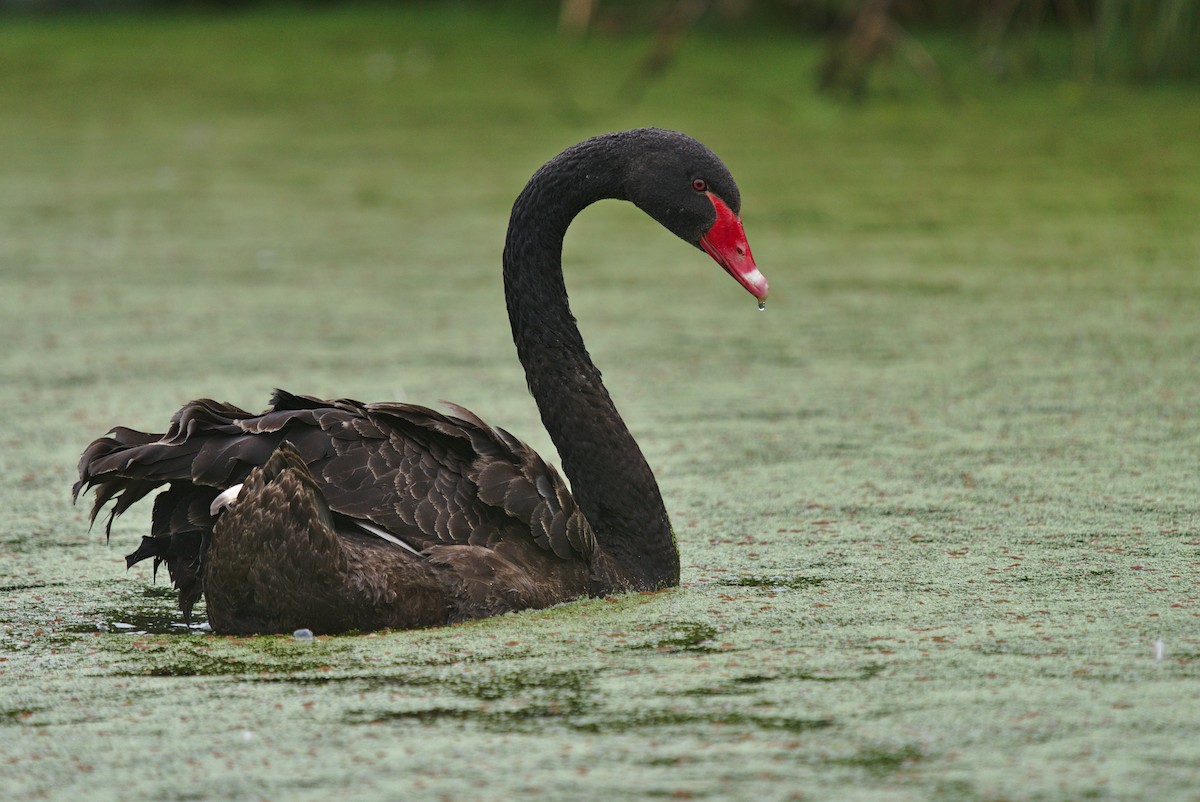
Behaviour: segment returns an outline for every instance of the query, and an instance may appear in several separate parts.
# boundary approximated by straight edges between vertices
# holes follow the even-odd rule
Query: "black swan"
[[[318,633],[432,626],[614,592],[677,586],[680,567],[676,543],[654,475],[609,397],[569,308],[560,265],[566,228],[580,211],[600,198],[628,199],[677,236],[707,252],[763,305],[769,284],[756,267],[740,222],[740,194],[727,168],[708,148],[683,134],[651,128],[597,136],[565,150],[536,172],[514,203],[503,254],[503,281],[514,342],[546,429],[557,448],[572,488],[526,444],[459,407],[446,414],[407,403],[332,402],[276,390],[271,407],[258,415],[207,399],[190,402],[175,414],[165,434],[148,434],[119,426],[87,446],[72,495],[96,487],[91,521],[113,500],[107,524],[153,490],[166,485],[153,502],[151,533],[127,559],[127,566],[152,557],[155,570],[165,562],[186,620],[202,594],[213,631],[237,634],[290,632],[304,627]]]

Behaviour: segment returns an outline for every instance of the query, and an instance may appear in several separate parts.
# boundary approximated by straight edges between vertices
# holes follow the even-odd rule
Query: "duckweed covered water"
[[[456,7],[453,12],[360,10],[304,15],[8,22],[0,31],[0,328],[4,447],[0,456],[0,790],[5,799],[766,799],[938,800],[1195,799],[1200,782],[1199,488],[1197,484],[1200,304],[1200,111],[1194,94],[1174,89],[963,86],[961,107],[942,107],[917,83],[851,110],[808,93],[813,47],[773,38],[694,40],[637,107],[616,100],[624,71],[646,51],[642,40],[564,41],[522,19]],[[461,403],[552,455],[508,340],[498,269],[508,207],[528,174],[556,150],[595,132],[650,123],[688,130],[721,152],[740,181],[746,230],[772,287],[772,316],[750,314],[741,290],[701,255],[618,203],[583,214],[567,241],[568,286],[590,348],[661,482],[685,566],[680,589],[594,600],[433,630],[318,637],[227,638],[185,629],[163,578],[122,563],[148,524],[148,509],[128,513],[106,542],[68,498],[78,452],[113,424],[158,428],[184,400],[209,395],[256,409],[276,385],[314,395]]]

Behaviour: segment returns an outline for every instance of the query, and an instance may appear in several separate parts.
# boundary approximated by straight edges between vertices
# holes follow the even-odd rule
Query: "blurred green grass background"
[[[6,19],[0,29],[0,432],[0,786],[6,798],[233,799],[611,797],[930,800],[1199,799],[1199,428],[1200,98],[1188,85],[1134,86],[1048,77],[1001,85],[980,77],[969,48],[950,38],[928,40],[960,101],[948,105],[917,76],[895,71],[864,104],[847,104],[812,91],[820,44],[756,29],[722,36],[702,28],[684,40],[670,71],[627,93],[650,35],[570,40],[524,12],[458,4],[192,15]],[[510,202],[533,169],[564,146],[595,133],[645,124],[687,130],[722,155],[741,185],[748,236],[773,289],[766,315],[713,265],[624,204],[601,204],[580,217],[567,240],[566,279],[589,347],[660,479],[681,545],[685,585],[675,592],[577,604],[435,631],[321,639],[316,643],[174,634],[171,594],[121,562],[149,522],[147,509],[125,516],[108,547],[67,498],[79,451],[114,423],[157,430],[183,400],[208,395],[258,409],[274,385],[314,395],[461,403],[552,455],[508,340],[498,263]]]

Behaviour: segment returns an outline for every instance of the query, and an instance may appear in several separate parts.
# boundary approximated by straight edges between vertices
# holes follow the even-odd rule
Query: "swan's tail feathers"
[[[155,497],[151,519],[151,534],[143,537],[139,547],[126,557],[127,569],[146,559],[153,559],[153,574],[156,578],[159,566],[165,563],[169,578],[179,594],[179,606],[187,623],[191,623],[192,608],[202,595],[201,566],[215,520],[209,513],[210,504],[217,491],[213,488],[193,485],[187,482],[174,482]],[[160,484],[156,482],[131,483],[121,492],[122,477],[105,477],[96,482],[98,502],[90,515],[94,521],[101,507],[100,498],[108,499],[118,492],[117,502],[109,514],[106,529],[110,528],[115,517]]]
[[[94,500],[88,516],[94,525],[106,506],[105,535],[109,536],[114,520],[151,493],[166,487],[154,500],[150,533],[126,560],[128,566],[152,558],[155,572],[164,562],[173,583],[179,591],[179,606],[189,620],[192,607],[202,594],[200,564],[216,519],[209,511],[213,500],[221,490],[220,483],[211,481],[213,455],[228,452],[240,441],[246,441],[236,422],[250,415],[235,407],[201,399],[190,403],[176,413],[166,433],[146,433],[120,426],[92,442],[82,454],[71,496],[77,501],[81,494],[94,489]],[[242,467],[234,459],[224,468],[229,473]]]
[[[172,583],[178,592],[178,602],[186,623],[190,625],[192,621],[192,609],[203,593],[201,570],[202,555],[208,545],[209,533],[200,531],[187,531],[154,536],[144,536],[137,550],[126,556],[127,569],[147,558],[153,558],[153,572],[155,576],[160,565],[165,563]]]
[[[72,488],[72,499],[76,502],[81,493],[95,487],[95,499],[88,518],[94,523],[103,507],[115,498],[113,507],[108,516],[105,529],[107,538],[115,518],[165,482],[149,479],[144,470],[130,470],[138,461],[139,452],[161,440],[161,435],[145,433],[118,426],[106,436],[93,441],[83,453],[78,466],[79,478]]]
[[[95,487],[95,499],[90,515],[93,523],[107,503],[114,502],[107,519],[106,532],[110,531],[113,521],[138,501],[164,485],[188,485],[211,502],[217,493],[240,480],[252,465],[263,463],[282,437],[282,433],[270,433],[265,436],[247,436],[246,421],[254,416],[235,406],[202,399],[187,404],[174,415],[165,434],[147,433],[119,426],[90,444],[81,457],[78,468],[79,477],[73,488],[73,498]],[[170,506],[171,515],[192,515],[191,504],[178,505],[178,498]],[[159,511],[156,504],[155,527],[160,528]],[[178,529],[172,522],[170,529]]]

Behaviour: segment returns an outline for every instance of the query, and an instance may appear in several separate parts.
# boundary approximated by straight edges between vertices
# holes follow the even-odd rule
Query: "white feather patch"
[[[412,546],[396,537],[390,533],[375,525],[364,521],[355,521],[356,524],[365,531],[378,537],[401,547],[418,556],[422,556],[420,552]]]
[[[243,487],[243,484],[239,483],[227,489],[221,493],[215,498],[210,506],[210,515],[216,516],[222,511],[231,507],[238,498]]]

